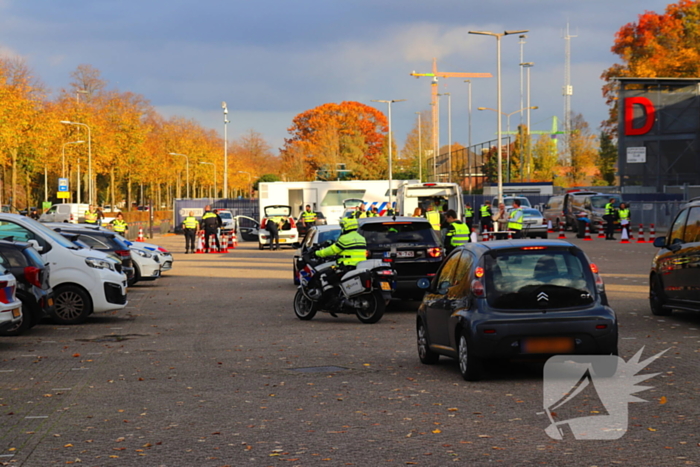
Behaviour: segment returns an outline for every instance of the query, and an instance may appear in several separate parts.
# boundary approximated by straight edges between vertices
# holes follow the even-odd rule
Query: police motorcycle
[[[333,317],[337,314],[355,314],[362,323],[369,324],[376,323],[383,317],[385,306],[391,298],[395,282],[395,272],[389,265],[381,260],[367,260],[359,262],[355,268],[344,273],[334,285],[327,279],[336,275],[332,268],[337,267],[333,257],[317,258],[315,252],[330,245],[330,241],[313,247],[296,260],[299,273],[300,283],[294,299],[294,312],[300,320],[311,320],[319,311],[330,313]]]

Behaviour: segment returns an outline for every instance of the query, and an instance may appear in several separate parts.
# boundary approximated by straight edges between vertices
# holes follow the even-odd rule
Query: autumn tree
[[[532,150],[532,159],[534,167],[534,179],[537,181],[552,181],[555,174],[555,169],[558,163],[558,157],[556,144],[556,140],[552,139],[549,135],[540,135],[533,145]]]
[[[303,158],[303,179],[313,179],[318,170],[335,170],[338,164],[343,163],[358,171],[353,173],[352,178],[380,178],[382,173],[386,171],[386,163],[382,163],[384,156],[385,136],[388,129],[387,120],[383,113],[372,107],[357,102],[347,101],[339,104],[328,103],[306,111],[296,116],[288,130],[290,135],[281,151],[285,167],[294,167],[298,162],[295,158]]]
[[[588,185],[596,171],[596,165],[598,153],[595,137],[592,133],[587,123],[581,114],[574,114],[571,118],[571,133],[568,139],[567,154],[569,163],[568,172],[568,177],[572,185],[583,183]]]
[[[601,131],[599,138],[599,146],[597,164],[600,175],[601,184],[609,186],[611,185],[615,185],[615,176],[616,164],[618,157],[618,152],[617,147],[614,143],[610,134],[605,131]]]
[[[638,22],[625,24],[616,34],[611,51],[620,57],[622,63],[616,63],[602,73],[601,78],[606,82],[603,88],[603,94],[610,109],[610,118],[602,124],[610,134],[616,135],[618,106],[617,99],[618,89],[614,78],[619,77],[690,77],[695,78],[700,75],[700,2],[693,0],[682,0],[666,7],[665,13],[646,12],[638,16]]]

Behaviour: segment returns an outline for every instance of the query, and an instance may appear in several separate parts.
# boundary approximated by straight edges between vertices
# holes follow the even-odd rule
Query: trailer
[[[356,198],[364,201],[366,210],[376,206],[380,215],[385,215],[389,209],[389,180],[350,180],[348,181],[309,181],[287,182],[263,182],[259,184],[259,213],[264,212],[264,207],[270,205],[288,205],[292,207],[292,217],[297,218],[308,204],[312,210],[323,215],[329,224],[338,224],[344,212],[343,201],[347,199]],[[402,180],[392,180],[392,200],[395,201],[396,192],[399,186],[408,181]],[[418,183],[418,180],[410,180],[409,183]]]

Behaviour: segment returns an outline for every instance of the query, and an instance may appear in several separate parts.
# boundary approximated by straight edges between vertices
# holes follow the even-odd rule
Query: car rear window
[[[585,269],[582,253],[569,250],[545,248],[540,250],[506,250],[496,252],[495,256],[486,255],[485,259],[486,281],[486,297],[490,306],[500,309],[521,310],[580,307],[594,303],[594,287],[592,274]]]
[[[0,252],[0,260],[5,267],[23,267],[27,265],[27,261],[21,251],[15,248],[3,248]]]
[[[428,222],[378,222],[374,223],[367,223],[362,226],[360,232],[366,239],[368,244],[412,243],[425,243],[434,244],[438,242],[434,230]]]

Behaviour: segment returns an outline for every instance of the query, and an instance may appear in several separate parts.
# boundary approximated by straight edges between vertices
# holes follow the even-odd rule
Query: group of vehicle
[[[173,258],[170,252],[156,245],[140,242],[134,243],[104,227],[65,223],[42,223],[17,214],[1,213],[0,219],[0,286],[0,335],[18,335],[47,318],[58,324],[78,324],[84,322],[91,313],[120,310],[127,305],[127,287],[141,280],[155,280],[164,272],[172,268]]]

